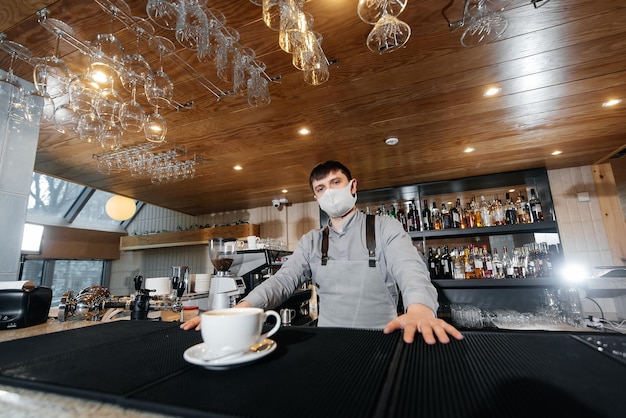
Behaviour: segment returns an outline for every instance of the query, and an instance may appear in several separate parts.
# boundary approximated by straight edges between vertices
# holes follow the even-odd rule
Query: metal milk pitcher
[[[190,271],[189,267],[185,266],[171,266],[171,274],[170,276],[172,279],[177,278],[182,281],[183,281],[185,290],[184,293],[191,293],[191,284]]]

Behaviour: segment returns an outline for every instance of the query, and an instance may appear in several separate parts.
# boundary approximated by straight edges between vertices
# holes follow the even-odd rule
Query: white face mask
[[[355,204],[357,199],[356,194],[352,195],[351,192],[352,180],[346,187],[339,189],[326,189],[323,195],[317,199],[320,208],[332,218],[337,218],[342,216],[352,209]]]

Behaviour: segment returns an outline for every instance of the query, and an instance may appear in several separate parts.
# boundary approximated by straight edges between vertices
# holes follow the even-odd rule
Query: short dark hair
[[[348,180],[351,180],[352,178],[350,171],[346,166],[339,162],[334,160],[330,160],[319,164],[315,166],[311,172],[310,177],[309,183],[312,190],[313,190],[313,182],[317,180],[321,180],[333,172],[340,171],[346,176]]]

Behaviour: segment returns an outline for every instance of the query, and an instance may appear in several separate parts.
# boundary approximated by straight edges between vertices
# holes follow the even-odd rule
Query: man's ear
[[[351,194],[355,194],[357,190],[357,182],[356,178],[354,178],[350,181],[352,181],[352,185],[350,190]]]

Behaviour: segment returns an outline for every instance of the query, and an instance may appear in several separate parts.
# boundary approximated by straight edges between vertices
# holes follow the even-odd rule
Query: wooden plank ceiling
[[[509,26],[500,41],[465,49],[460,43],[461,30],[451,31],[447,23],[462,18],[463,0],[410,0],[399,18],[409,24],[413,33],[405,48],[386,54],[372,53],[365,45],[371,26],[358,19],[357,0],[309,0],[302,7],[314,17],[313,29],[323,34],[322,48],[331,62],[329,81],[319,86],[308,86],[278,44],[278,34],[263,24],[260,7],[247,0],[208,0],[208,7],[222,11],[228,25],[240,32],[240,43],[255,50],[257,58],[266,64],[268,76],[278,80],[270,84],[271,104],[264,107],[249,107],[243,97],[229,95],[218,100],[186,71],[164,59],[164,70],[175,81],[175,100],[179,103],[194,102],[192,107],[160,109],[168,124],[167,143],[160,149],[184,148],[189,156],[201,157],[194,179],[155,186],[148,178],[134,178],[126,171],[108,176],[98,173],[93,155],[104,151],[96,145],[81,142],[76,134],[59,134],[50,123],[42,123],[34,170],[192,215],[268,206],[286,190],[289,203],[312,201],[307,179],[311,168],[320,161],[336,158],[350,166],[362,190],[539,167],[551,169],[600,163],[626,147],[626,102],[608,109],[601,106],[608,99],[626,97],[626,3],[621,0],[589,1],[542,0],[535,9],[529,0],[514,0],[504,11]],[[65,22],[75,30],[75,38],[87,41],[112,29],[130,53],[137,49],[134,35],[92,0],[32,0],[0,3],[0,31],[30,49],[34,57],[50,56],[55,50],[56,38],[38,23],[36,11],[46,6],[50,17]],[[214,66],[197,61],[195,53],[177,45],[177,54],[202,75],[226,91],[230,88],[216,78]],[[84,73],[88,59],[62,39],[58,53],[73,73]],[[146,18],[146,0],[127,0],[132,16]],[[13,68],[20,77],[31,80],[33,65],[19,60]],[[138,45],[153,67],[158,66],[158,56],[145,44]],[[140,134],[124,135],[125,147],[147,142]],[[489,99],[482,94],[489,86],[501,87],[501,93]],[[0,50],[0,68],[7,71],[10,61],[8,55]],[[383,140],[394,135],[401,141],[391,148]],[[175,41],[172,32],[157,28],[157,33]],[[312,134],[302,137],[297,131],[306,126]],[[467,147],[476,148],[474,153],[463,153]],[[563,152],[557,156],[550,155],[555,149]]]

